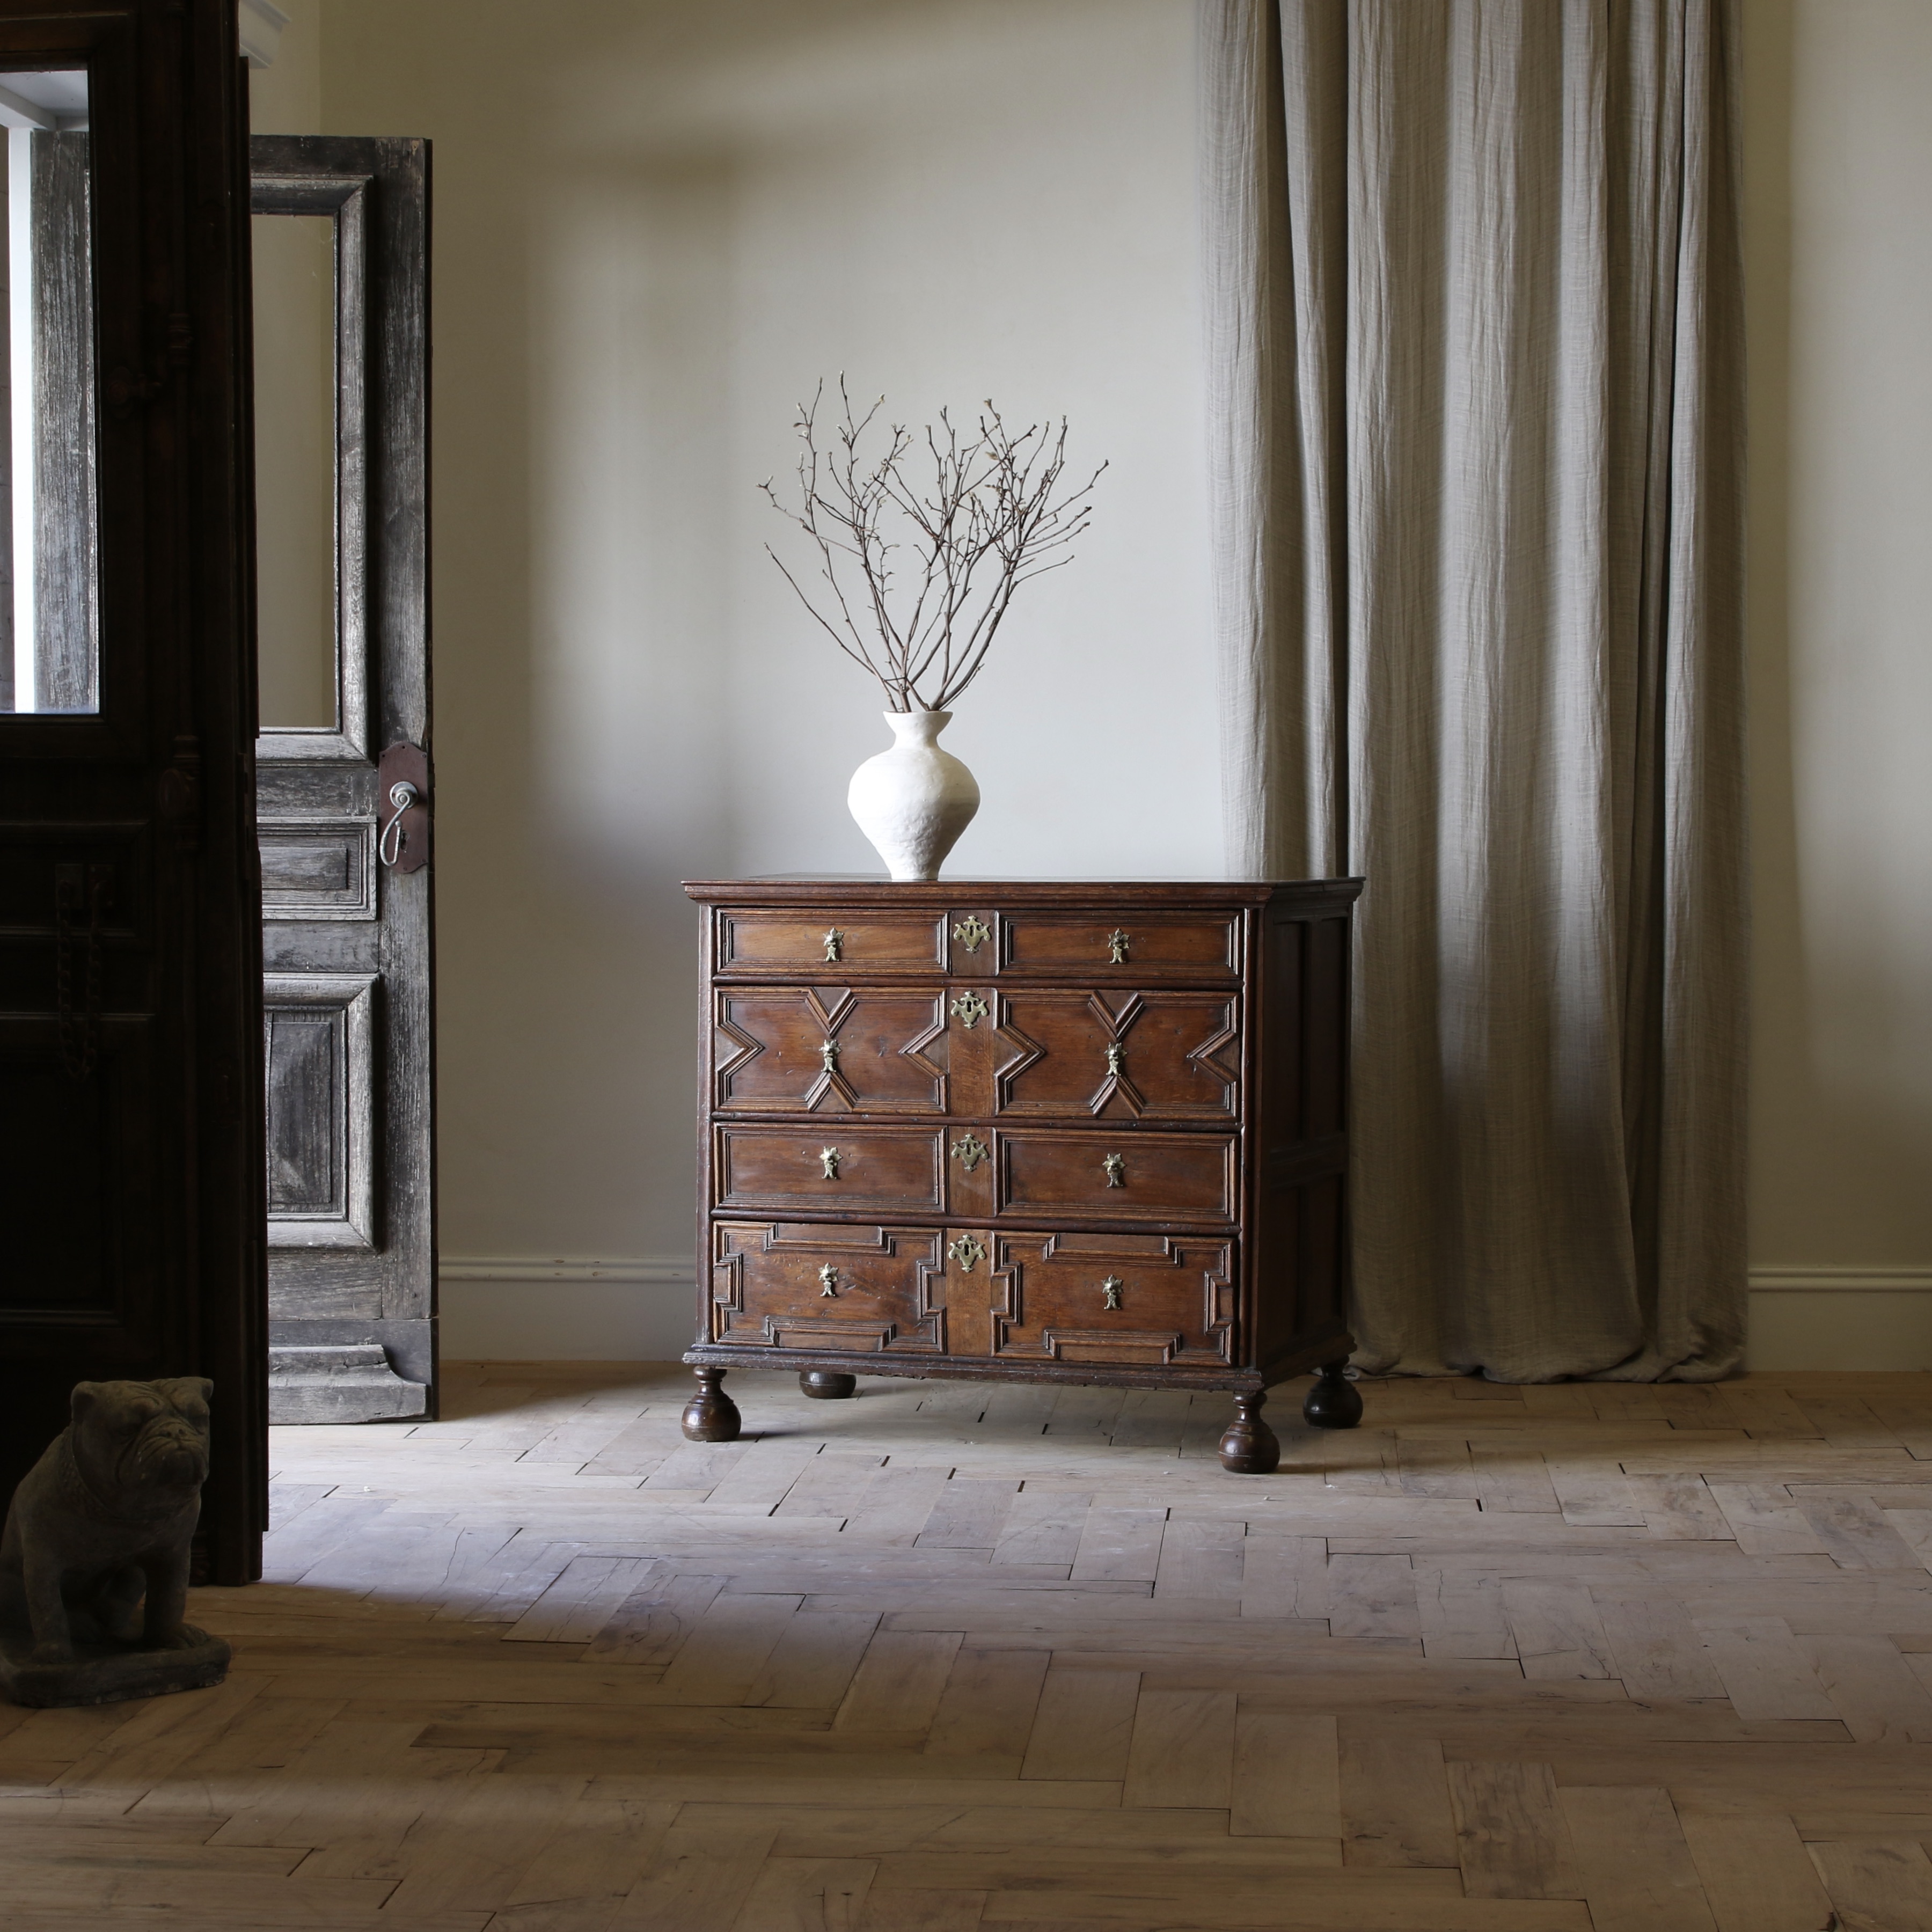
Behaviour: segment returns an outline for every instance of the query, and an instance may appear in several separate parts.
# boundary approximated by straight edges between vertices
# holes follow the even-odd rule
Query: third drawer
[[[1238,1144],[1232,1136],[1083,1130],[1076,1131],[1018,1130],[997,1136],[997,1209],[1002,1213],[1133,1222],[1233,1221],[1238,1193]]]
[[[862,1126],[829,1122],[811,1132],[776,1126],[722,1122],[716,1125],[712,1206],[724,1210],[833,1215],[878,1214],[999,1214],[1134,1224],[1234,1222],[1239,1194],[1238,1143],[1232,1136],[1095,1129],[998,1130],[982,1124],[946,1128]]]

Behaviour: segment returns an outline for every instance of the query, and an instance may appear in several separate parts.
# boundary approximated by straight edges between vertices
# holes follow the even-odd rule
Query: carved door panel
[[[256,753],[262,896],[272,1412],[277,1420],[349,1420],[434,1412],[436,1368],[432,914],[427,542],[428,143],[404,140],[258,136],[251,143],[255,262],[261,723]]]
[[[944,1113],[948,1105],[946,1006],[944,993],[801,987],[730,989],[718,992],[714,1034],[716,1106],[720,1112],[858,1112]]]
[[[997,1111],[1005,1117],[1168,1122],[1233,1120],[1239,1114],[1240,1006],[1237,995],[1214,992],[1093,992],[1031,988],[998,996],[1000,1054],[997,1068]]]
[[[0,0],[0,161],[10,238],[0,314],[0,1498],[66,1423],[76,1381],[206,1375],[214,1382],[212,1464],[200,1519],[207,1574],[229,1585],[256,1576],[266,1514],[259,922],[250,761],[254,704],[248,619],[246,112],[232,0]]]

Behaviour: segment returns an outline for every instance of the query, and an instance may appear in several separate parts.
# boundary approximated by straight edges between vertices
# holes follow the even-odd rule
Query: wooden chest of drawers
[[[1324,1426],[1348,1426],[1360,1413],[1346,1362],[1347,1044],[1350,916],[1360,880],[1195,884],[770,879],[687,884],[705,912],[700,1057],[700,1325],[689,1353],[700,1384],[684,1419],[692,1440],[732,1440],[740,1420],[722,1380],[731,1365],[796,1367],[810,1394],[849,1396],[856,1373],[1016,1378],[1230,1390],[1238,1415],[1221,1447],[1224,1465],[1244,1472],[1273,1469],[1279,1449],[1259,1411],[1268,1386],[1312,1367],[1322,1370],[1305,1412]]]

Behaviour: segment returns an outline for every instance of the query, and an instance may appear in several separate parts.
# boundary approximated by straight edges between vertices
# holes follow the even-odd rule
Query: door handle
[[[414,785],[404,780],[391,787],[388,800],[394,814],[382,830],[379,842],[379,858],[386,866],[394,867],[400,856],[403,844],[403,826],[404,815],[417,800],[418,795]]]
[[[377,855],[382,865],[399,874],[412,873],[428,865],[430,855],[430,781],[428,755],[422,748],[404,741],[389,746],[382,754],[377,769],[379,836]]]

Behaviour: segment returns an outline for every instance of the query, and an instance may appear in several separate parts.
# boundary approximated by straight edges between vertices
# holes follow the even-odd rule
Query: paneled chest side
[[[1273,1468],[1261,1391],[1290,1374],[1322,1366],[1311,1419],[1346,1422],[1354,1393],[1339,1377],[1346,1357],[1347,1027],[1349,921],[1359,880],[1190,884],[767,879],[687,884],[705,912],[700,1080],[699,1322],[690,1352],[701,1387],[685,1419],[694,1440],[731,1439],[739,1418],[719,1384],[730,1365],[796,1367],[809,1394],[849,1396],[856,1372],[1019,1378],[1232,1390],[1240,1417],[1222,1448],[1229,1468]]]

